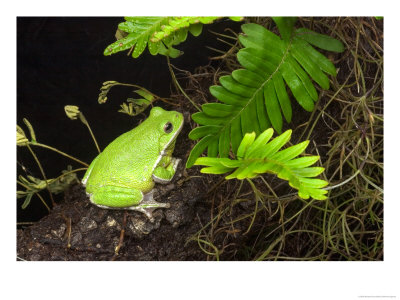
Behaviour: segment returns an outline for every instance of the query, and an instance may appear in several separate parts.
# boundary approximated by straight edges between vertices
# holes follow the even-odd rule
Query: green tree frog
[[[183,115],[175,111],[166,111],[159,107],[153,107],[148,118],[135,128],[121,135],[108,145],[91,163],[82,180],[91,202],[99,207],[113,209],[127,209],[141,211],[153,222],[153,211],[158,208],[166,208],[170,207],[169,203],[159,203],[153,199],[154,183],[167,183],[171,181],[175,173],[180,160],[172,157],[175,146],[176,139],[183,126]]]

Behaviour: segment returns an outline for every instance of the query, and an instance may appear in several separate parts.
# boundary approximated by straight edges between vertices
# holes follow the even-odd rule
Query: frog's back
[[[157,143],[158,138],[156,134],[152,134],[143,130],[139,126],[128,132],[124,133],[107,146],[96,161],[88,183],[90,185],[102,186],[111,184],[126,187],[132,187],[137,188],[143,191],[151,190],[154,184],[151,178],[153,170],[159,156],[159,149]]]

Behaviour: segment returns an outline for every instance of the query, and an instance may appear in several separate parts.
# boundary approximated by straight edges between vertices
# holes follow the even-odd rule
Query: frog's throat
[[[183,121],[180,126],[168,143],[167,143],[161,151],[160,154],[155,163],[153,166],[152,171],[156,168],[162,157],[166,155],[168,149],[172,143],[175,143],[177,137],[181,130],[182,130],[183,126]],[[172,156],[172,153],[171,154]]]

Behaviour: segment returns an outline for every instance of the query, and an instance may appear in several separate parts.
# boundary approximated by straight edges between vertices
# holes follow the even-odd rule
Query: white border
[[[373,1],[228,1],[148,1],[145,8],[134,1],[73,1],[64,2],[54,1],[5,1],[2,6],[1,31],[2,116],[1,120],[2,146],[2,186],[6,193],[2,193],[1,242],[1,267],[3,276],[1,292],[4,299],[65,299],[89,297],[93,299],[120,299],[145,297],[145,299],[333,299],[359,299],[363,295],[395,295],[400,298],[398,279],[399,261],[399,204],[400,200],[398,187],[399,169],[398,159],[399,135],[398,115],[400,111],[397,86],[399,78],[398,10],[395,2]],[[15,146],[15,111],[16,71],[15,67],[16,39],[16,16],[46,15],[59,16],[78,14],[82,16],[124,15],[129,9],[136,15],[321,15],[381,15],[385,16],[385,262],[316,262],[312,263],[296,262],[227,262],[221,263],[201,262],[159,263],[153,262],[79,263],[43,262],[15,262]]]

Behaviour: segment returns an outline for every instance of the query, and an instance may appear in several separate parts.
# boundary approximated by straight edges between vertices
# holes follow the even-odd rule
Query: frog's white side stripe
[[[86,186],[87,181],[89,177],[90,176],[85,176],[87,177],[83,178],[81,182],[84,187]],[[90,174],[91,173],[87,174],[90,175]]]
[[[161,151],[160,154],[152,168],[152,173],[162,158],[166,153],[165,154],[165,149],[167,149],[170,144],[175,140],[178,134],[179,134],[183,127],[183,122],[182,122],[179,128],[175,133],[168,143],[167,143]]]
[[[158,177],[153,174],[152,177],[154,181],[154,182],[162,184],[165,184],[170,182],[172,178],[170,179],[163,179],[159,177]]]
[[[81,181],[82,185],[85,187],[89,177],[90,177],[90,175],[93,170],[94,165],[96,160],[98,159],[99,155],[98,156],[97,155],[89,166],[88,169],[85,174]]]

